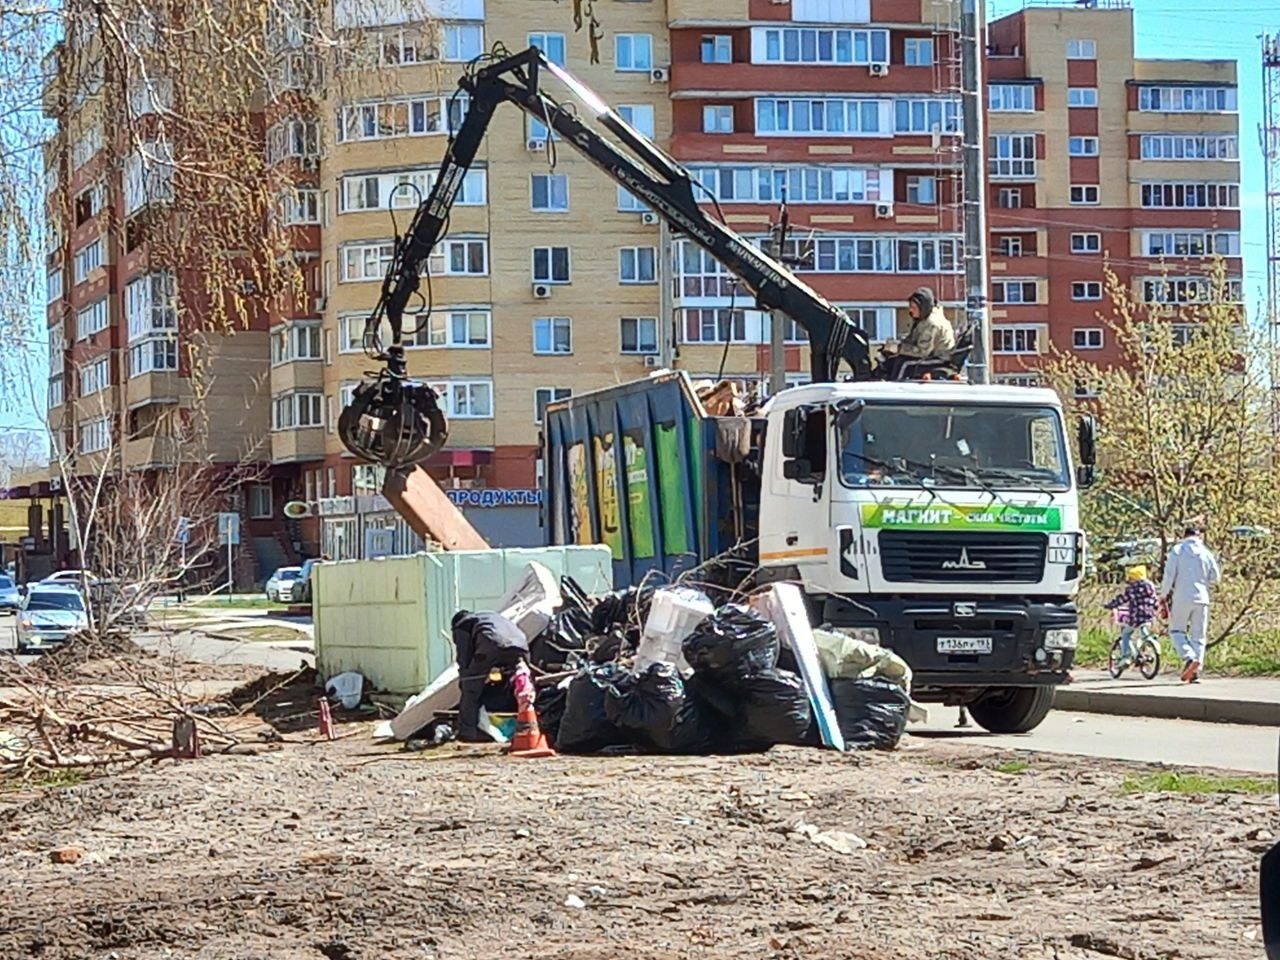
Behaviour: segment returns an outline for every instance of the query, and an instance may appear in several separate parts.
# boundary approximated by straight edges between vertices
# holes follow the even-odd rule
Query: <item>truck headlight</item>
[[[880,645],[880,631],[878,627],[842,627],[839,632],[855,640],[874,645]]]
[[[1043,647],[1047,650],[1075,650],[1078,645],[1078,630],[1074,628],[1056,628],[1046,631]]]

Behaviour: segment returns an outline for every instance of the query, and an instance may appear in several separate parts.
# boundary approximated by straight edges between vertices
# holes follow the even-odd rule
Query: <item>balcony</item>
[[[270,434],[271,459],[276,463],[323,459],[326,452],[326,431],[318,427],[307,427],[276,430]]]
[[[156,371],[130,377],[126,383],[126,405],[130,410],[152,404],[176,404],[181,400],[184,386],[183,381],[175,371]]]
[[[272,395],[299,390],[322,390],[324,386],[323,364],[316,358],[315,360],[289,360],[272,366],[271,373],[270,391]]]
[[[60,41],[42,58],[42,104],[44,115],[51,119],[58,117],[65,107],[66,91],[65,78],[62,71],[62,59],[65,46]]]
[[[142,470],[171,467],[178,463],[180,456],[180,448],[178,442],[172,437],[151,436],[127,440],[124,449],[124,467],[129,470]]]

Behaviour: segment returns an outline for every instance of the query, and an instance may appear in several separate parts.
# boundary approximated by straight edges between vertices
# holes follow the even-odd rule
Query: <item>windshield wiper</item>
[[[1040,493],[1052,499],[1055,494],[1053,490],[1045,486],[1034,478],[1022,472],[1005,468],[990,467],[983,468],[982,472],[1003,479],[1028,484]]]

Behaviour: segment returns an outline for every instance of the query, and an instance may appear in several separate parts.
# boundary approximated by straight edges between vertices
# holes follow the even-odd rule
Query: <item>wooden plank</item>
[[[489,544],[475,529],[423,467],[417,466],[410,471],[388,471],[383,486],[382,493],[400,515],[420,537],[437,542],[447,551],[489,549]]]

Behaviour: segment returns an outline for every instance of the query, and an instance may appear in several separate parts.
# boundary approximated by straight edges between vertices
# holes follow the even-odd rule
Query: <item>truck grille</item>
[[[884,579],[891,582],[909,583],[914,582],[974,583],[994,582],[1035,583],[1041,580],[1047,548],[1047,538],[1044,534],[881,531],[879,535],[879,550]]]

